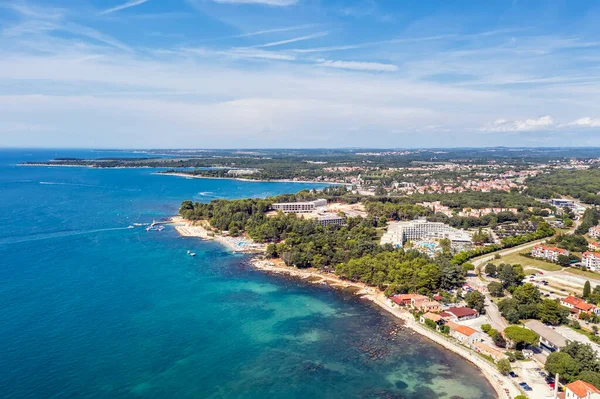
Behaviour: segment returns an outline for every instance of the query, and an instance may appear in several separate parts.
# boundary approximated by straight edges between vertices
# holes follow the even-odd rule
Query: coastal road
[[[487,284],[490,282],[475,274],[467,277],[467,281],[469,285],[483,293],[485,297],[485,309],[487,315],[494,327],[500,331],[504,330],[509,324],[502,316],[497,306],[493,301],[491,296],[487,291]],[[476,258],[472,261],[476,270],[481,274],[481,269],[483,265],[494,260],[495,254],[505,255],[526,250],[546,240],[546,238],[535,241],[511,248],[498,251]]]

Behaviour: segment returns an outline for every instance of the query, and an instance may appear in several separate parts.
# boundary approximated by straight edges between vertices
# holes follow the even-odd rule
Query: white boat
[[[130,225],[129,224],[128,229],[132,229],[136,227],[134,225]]]
[[[192,252],[188,254],[191,256],[194,257],[196,254]]]

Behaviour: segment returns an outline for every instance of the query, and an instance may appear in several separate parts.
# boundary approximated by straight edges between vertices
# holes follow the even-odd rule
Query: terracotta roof
[[[448,322],[447,324],[451,330],[457,331],[458,332],[466,336],[470,336],[476,333],[477,333],[477,331],[470,327],[462,325],[452,322]]]
[[[578,380],[574,382],[567,385],[566,388],[571,391],[580,398],[585,399],[587,396],[588,392],[595,393],[600,393],[600,391],[593,385],[588,383],[581,380]]]
[[[468,316],[477,315],[478,313],[477,311],[466,307],[451,307],[446,310],[446,312],[450,313],[459,318]]]
[[[599,258],[600,260],[600,253],[586,251],[586,252],[583,253],[582,258],[592,257]]]
[[[476,342],[472,345],[476,348],[481,352],[486,353],[497,359],[503,358],[505,357],[505,353],[501,351],[487,345],[481,342]]]
[[[451,318],[455,316],[449,313],[444,311],[439,314],[441,317],[445,319],[446,318]]]
[[[561,253],[567,253],[567,250],[561,248],[548,246],[545,246],[541,244],[538,244],[533,247],[534,251],[536,249],[542,249],[546,251],[551,251]]]
[[[400,294],[398,295],[394,295],[391,299],[398,304],[411,301],[413,299],[420,299],[427,298],[427,297],[422,295],[416,294]]]
[[[431,321],[437,322],[441,320],[442,320],[442,316],[439,315],[434,313],[428,312],[422,315],[423,318],[426,319],[433,320]]]
[[[569,304],[573,306],[577,309],[585,311],[589,311],[594,310],[595,306],[588,303],[582,299],[574,297],[575,296],[569,296],[567,297],[562,299],[561,301]]]

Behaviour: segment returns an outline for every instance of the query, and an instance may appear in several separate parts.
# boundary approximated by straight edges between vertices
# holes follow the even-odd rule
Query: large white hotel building
[[[319,208],[327,205],[327,199],[319,199],[314,201],[304,202],[276,203],[272,204],[272,208],[275,210],[280,210],[284,213],[310,213],[315,211]]]
[[[397,246],[401,246],[407,241],[413,241],[425,238],[434,238],[438,239],[445,238],[449,239],[453,242],[459,242],[470,243],[472,240],[470,235],[466,231],[459,230],[440,222],[429,222],[424,219],[416,219],[418,220],[408,221],[394,222],[389,225],[387,232],[381,237],[381,245],[388,243]]]

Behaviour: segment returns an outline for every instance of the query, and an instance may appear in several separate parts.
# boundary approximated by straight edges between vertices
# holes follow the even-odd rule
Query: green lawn
[[[528,258],[529,257],[522,256],[518,253],[513,253],[503,256],[499,259],[492,261],[497,265],[501,263],[517,264],[521,264],[525,269],[531,267],[547,271],[558,271],[562,269],[562,267],[558,265],[540,260]]]
[[[582,270],[574,267],[570,268],[565,269],[565,271],[569,273],[583,276],[598,280],[600,280],[600,274],[595,272],[587,271]]]

